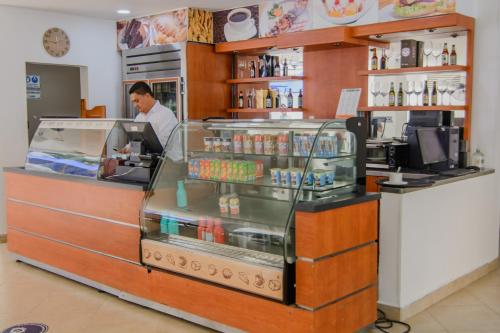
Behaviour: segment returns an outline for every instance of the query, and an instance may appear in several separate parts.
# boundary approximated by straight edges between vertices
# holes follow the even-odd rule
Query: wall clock
[[[43,45],[48,54],[55,57],[61,57],[67,54],[70,48],[70,41],[68,36],[62,29],[58,28],[50,28],[44,33],[43,38]]]

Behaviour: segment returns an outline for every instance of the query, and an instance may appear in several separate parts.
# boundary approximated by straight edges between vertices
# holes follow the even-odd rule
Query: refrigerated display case
[[[288,303],[293,297],[295,250],[295,236],[294,219],[296,205],[305,201],[340,199],[364,191],[365,178],[364,157],[366,125],[364,118],[352,118],[347,120],[313,121],[237,121],[182,122],[172,134],[166,147],[162,163],[147,194],[141,214],[142,234],[142,260],[144,264],[206,280]]]

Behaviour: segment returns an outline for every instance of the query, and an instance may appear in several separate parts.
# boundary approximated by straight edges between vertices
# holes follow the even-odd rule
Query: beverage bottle
[[[303,108],[303,98],[302,89],[299,90],[298,101],[298,107],[299,109]]]
[[[225,243],[225,232],[220,219],[215,219],[214,222],[214,227],[213,232],[214,242],[222,244]]]
[[[394,87],[394,83],[392,81],[391,84],[389,94],[389,106],[395,106],[396,102],[396,96]]]
[[[278,88],[277,93],[275,99],[275,106],[276,108],[280,108],[281,104],[281,100],[280,100],[281,98],[279,89]]]
[[[281,70],[279,61],[279,57],[274,57],[275,61],[274,59],[274,76],[278,77],[281,76]]]
[[[198,223],[198,227],[197,231],[198,239],[201,240],[205,240],[205,236],[206,220],[204,217],[200,217]]]
[[[444,46],[442,54],[442,65],[445,66],[449,65],[449,54],[447,46],[447,43],[444,43]]]
[[[455,45],[452,45],[452,50],[450,56],[450,65],[457,65],[457,55],[455,47]]]
[[[250,72],[250,76],[251,78],[255,78],[256,76],[256,70],[255,63],[253,60],[251,63]]]
[[[179,208],[183,208],[187,207],[187,194],[184,186],[184,182],[182,180],[178,180],[177,183],[177,191],[176,193],[177,205]]]
[[[205,241],[212,242],[214,241],[213,232],[214,225],[213,224],[213,219],[209,218],[207,219],[207,223],[205,231]]]
[[[386,59],[387,61],[385,54],[385,50],[383,49],[382,51],[380,67],[381,70],[386,69]]]
[[[287,60],[285,57],[283,68],[283,76],[286,76],[284,77],[288,76],[288,67]]]
[[[437,104],[438,93],[437,88],[437,83],[438,82],[434,81],[433,86],[431,98],[431,102],[433,106],[436,106]]]
[[[177,220],[173,219],[175,218],[170,218],[168,226],[168,233],[171,234],[178,235],[179,233],[179,226]]]
[[[424,89],[423,94],[423,105],[425,106],[429,106],[430,104],[429,92],[428,85],[428,81],[425,81]]]
[[[378,59],[376,51],[376,48],[374,48],[372,49],[373,53],[371,60],[371,69],[374,70],[378,70]]]
[[[287,107],[289,108],[293,108],[293,97],[291,87],[289,90],[289,93],[287,97]]]
[[[240,91],[238,101],[238,107],[241,109],[245,108],[244,107],[244,100],[243,93],[244,92]]]
[[[403,85],[401,81],[399,84],[399,88],[397,98],[397,106],[403,106]]]
[[[251,91],[252,90],[248,90],[247,99],[247,105],[249,109],[252,109],[253,107],[253,97]]]
[[[266,97],[265,103],[265,107],[268,108],[272,108],[272,103],[273,105],[272,100],[271,91],[272,90],[268,89],[268,93]]]

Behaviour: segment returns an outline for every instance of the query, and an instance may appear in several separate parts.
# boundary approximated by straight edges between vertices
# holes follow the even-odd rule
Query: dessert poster
[[[341,25],[352,25],[376,23],[378,16],[377,0],[311,0],[311,4],[310,4],[313,15],[313,28],[317,29]]]
[[[414,18],[419,17],[436,15],[452,13],[456,12],[456,0],[379,0],[379,22]]]
[[[190,8],[189,11],[189,19],[188,40],[190,41],[206,43],[213,43],[213,13],[202,9]]]
[[[129,21],[125,20],[117,22],[117,44],[119,50],[147,47],[149,46],[149,22],[147,18],[135,18]]]
[[[276,1],[265,1],[259,5],[260,35],[262,37],[266,37],[275,36],[284,33],[308,30],[312,28],[312,17],[309,4],[315,0],[286,0]]]
[[[214,42],[217,43],[251,39],[259,37],[258,29],[259,25],[259,5],[237,8],[228,10],[218,11],[213,13],[214,25]]]

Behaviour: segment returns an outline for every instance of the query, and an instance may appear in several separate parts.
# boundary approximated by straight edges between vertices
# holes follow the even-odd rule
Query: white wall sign
[[[41,91],[40,76],[36,75],[27,75],[26,78],[26,87],[27,99],[40,99],[41,97]]]

